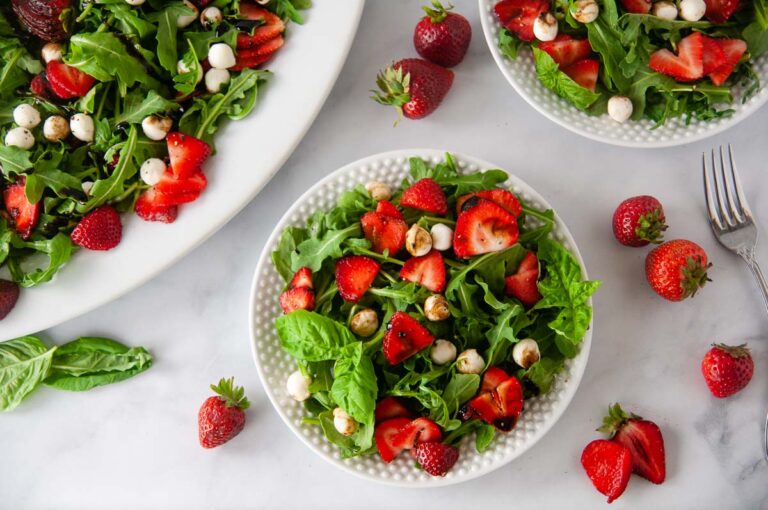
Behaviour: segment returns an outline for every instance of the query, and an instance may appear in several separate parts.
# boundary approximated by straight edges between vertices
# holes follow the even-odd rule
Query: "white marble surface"
[[[745,266],[715,243],[704,220],[699,165],[700,151],[727,141],[734,143],[747,194],[759,219],[768,222],[765,178],[767,108],[720,136],[691,146],[650,151],[616,148],[583,139],[542,118],[513,92],[493,63],[480,32],[475,1],[457,1],[458,9],[471,19],[475,32],[469,55],[456,71],[456,82],[444,105],[430,118],[393,127],[394,113],[367,99],[377,69],[393,59],[413,55],[410,30],[419,14],[416,1],[369,0],[354,48],[330,99],[298,150],[258,198],[227,226],[166,273],[121,299],[43,334],[58,344],[81,334],[99,334],[150,347],[157,360],[153,369],[130,381],[79,395],[43,389],[0,421],[0,509],[198,508],[430,508],[467,508],[502,505],[511,508],[596,508],[604,504],[580,468],[579,456],[610,402],[617,401],[660,424],[666,440],[668,480],[658,487],[636,477],[613,508],[768,509],[768,467],[760,452],[763,417],[768,404],[768,319]],[[248,291],[253,269],[271,227],[308,185],[346,163],[377,151],[416,146],[456,150],[490,160],[521,176],[549,199],[569,225],[580,246],[592,277],[605,281],[595,298],[595,335],[587,372],[573,403],[549,435],[514,463],[473,482],[434,490],[403,490],[364,482],[333,468],[312,453],[284,426],[265,397],[252,362],[247,326]],[[678,304],[663,302],[644,283],[643,262],[646,250],[623,248],[612,239],[609,217],[619,200],[643,192],[661,198],[671,225],[667,238],[686,237],[703,244],[713,262],[712,283],[692,300]],[[231,375],[245,385],[252,403],[245,432],[225,446],[208,452],[197,445],[196,413],[214,379]],[[721,402],[710,396],[699,374],[699,362],[711,341],[750,342],[755,356],[756,374],[748,388],[735,397]],[[760,260],[768,264],[764,248]]]

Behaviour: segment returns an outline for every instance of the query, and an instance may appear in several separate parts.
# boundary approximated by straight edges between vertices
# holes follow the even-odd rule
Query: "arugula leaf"
[[[8,259],[7,263],[13,279],[23,287],[31,287],[50,280],[56,273],[71,257],[74,247],[68,235],[59,232],[52,239],[29,241],[24,241],[14,235],[11,244],[14,248],[28,248],[47,255],[49,260],[47,266],[25,271],[15,259]]]
[[[599,98],[600,94],[591,91],[581,86],[560,70],[558,65],[549,54],[537,48],[533,48],[535,67],[538,77],[543,85],[581,110],[585,110]]]
[[[146,95],[138,91],[130,93],[126,98],[122,114],[116,116],[112,121],[112,125],[118,125],[122,123],[140,123],[147,116],[158,113],[166,113],[177,110],[180,107],[178,103],[166,99],[154,90],[150,90]]]
[[[329,230],[321,237],[311,237],[303,241],[297,246],[297,250],[292,253],[291,260],[291,269],[293,273],[300,268],[305,266],[310,268],[314,272],[319,271],[324,261],[328,258],[340,258],[342,255],[342,244],[347,238],[361,235],[361,228],[359,224],[353,224],[341,230]]]
[[[474,258],[466,265],[459,269],[451,269],[450,280],[445,291],[445,296],[450,300],[456,299],[456,295],[466,284],[467,276],[474,271],[478,272],[493,291],[500,292],[504,286],[504,275],[512,273],[511,266],[517,267],[527,251],[520,245],[516,244],[505,250],[489,253]]]
[[[142,39],[158,31],[154,24],[144,19],[137,14],[138,10],[128,5],[124,2],[118,3],[108,3],[103,6],[110,10],[116,21],[115,27],[125,34],[134,34]]]
[[[157,56],[161,66],[172,74],[176,74],[176,69],[178,57],[177,46],[177,20],[180,15],[184,15],[191,14],[191,10],[186,7],[183,3],[179,2],[168,6],[161,12],[158,20],[157,35]]]
[[[0,343],[0,411],[9,411],[17,406],[37,388],[47,375],[51,363],[55,348],[48,348],[37,336],[27,336]]]
[[[311,361],[318,361],[338,359],[344,355],[343,349],[346,345],[358,341],[349,329],[339,322],[314,312],[309,312],[305,310],[298,310],[289,314],[281,316],[275,321],[276,330],[282,346],[290,355],[300,360]]]
[[[50,188],[55,194],[64,198],[70,196],[83,194],[81,186],[81,181],[76,177],[59,170],[65,155],[61,152],[45,151],[35,163],[33,172],[27,175],[25,187],[25,194],[28,200],[32,203],[37,203],[42,197],[43,193],[46,188]]]
[[[521,40],[513,35],[510,31],[503,27],[498,34],[498,46],[501,53],[512,60],[516,59],[523,44]]]
[[[522,305],[515,303],[508,306],[493,318],[495,324],[492,329],[488,330],[485,335],[488,341],[489,345],[483,356],[488,366],[494,366],[508,359],[513,345],[518,341],[517,334],[523,327],[527,326],[530,322],[526,315]]]
[[[19,174],[32,167],[33,164],[30,158],[30,152],[14,146],[0,145],[0,170],[5,177],[9,177],[13,174]]]
[[[119,159],[115,167],[110,176],[105,179],[101,179],[96,181],[90,191],[91,198],[84,204],[79,204],[76,209],[80,212],[87,212],[121,195],[125,192],[125,182],[131,177],[137,173],[138,169],[133,157],[134,152],[137,146],[138,133],[135,126],[131,125],[126,141],[122,145],[119,152]]]
[[[454,373],[446,385],[442,396],[448,409],[449,414],[453,415],[457,413],[461,405],[473,397],[478,391],[480,384],[480,376],[475,374],[468,374]]]

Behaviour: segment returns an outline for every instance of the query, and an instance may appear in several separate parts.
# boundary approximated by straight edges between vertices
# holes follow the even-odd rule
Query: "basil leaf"
[[[479,388],[481,379],[479,375],[475,374],[468,374],[454,373],[446,385],[442,395],[450,414],[453,415],[458,412],[460,405],[472,398],[477,392]]]
[[[298,246],[306,237],[306,230],[298,227],[287,227],[281,234],[277,249],[272,254],[272,262],[278,272],[286,282],[290,281],[294,273],[291,267],[291,256]]]
[[[331,395],[334,401],[351,417],[357,422],[365,425],[370,434],[358,439],[358,446],[363,449],[369,448],[372,443],[374,427],[374,414],[378,389],[377,381],[372,361],[368,356],[362,354],[362,344],[358,343],[350,344],[345,351],[346,356],[337,361],[334,368],[334,378],[331,390]]]
[[[361,234],[361,229],[359,224],[355,223],[343,229],[337,230],[330,230],[321,237],[312,237],[301,242],[291,257],[291,270],[295,271],[304,266],[308,267],[314,272],[319,271],[324,261],[328,258],[340,258],[342,254],[341,244],[347,239]]]
[[[591,91],[581,86],[560,70],[558,65],[549,54],[537,48],[533,48],[534,55],[535,67],[539,80],[543,85],[581,110],[585,110],[599,99],[600,94]]]
[[[498,34],[498,46],[501,53],[512,60],[516,59],[519,53],[520,48],[523,46],[523,42],[518,38],[513,35],[510,31],[503,27]]]
[[[49,348],[38,338],[34,336],[27,336],[0,343],[0,411],[9,411],[18,405],[37,388],[47,375],[56,348]]]
[[[298,310],[280,317],[275,322],[276,330],[282,346],[288,353],[299,360],[312,361],[318,361],[338,359],[343,355],[343,349],[346,345],[356,341],[355,337],[347,327],[340,323],[317,313],[303,310]]]
[[[478,427],[476,431],[476,436],[475,445],[478,453],[484,453],[490,446],[495,436],[496,430],[493,426],[482,422]]]

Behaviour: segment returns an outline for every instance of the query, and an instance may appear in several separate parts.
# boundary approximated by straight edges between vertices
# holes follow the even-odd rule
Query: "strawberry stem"
[[[446,8],[441,4],[439,0],[433,0],[432,7],[426,6],[422,6],[422,9],[430,19],[432,23],[439,23],[443,21],[447,16],[449,10],[453,9],[454,5],[450,4]]]
[[[635,230],[635,234],[638,239],[650,242],[650,243],[659,244],[663,241],[663,233],[668,227],[665,222],[665,219],[662,211],[659,207],[641,216],[638,221],[638,226]]]
[[[250,403],[245,395],[244,388],[239,386],[234,386],[234,377],[227,378],[229,379],[222,378],[217,385],[211,385],[210,388],[219,396],[224,400],[227,407],[236,407],[242,410],[247,409],[250,405]]]
[[[695,259],[691,257],[686,257],[686,266],[681,269],[683,277],[681,284],[683,292],[682,298],[693,297],[699,289],[703,287],[710,280],[706,271],[713,265],[710,263],[703,266],[701,258]]]
[[[731,356],[735,358],[749,357],[751,355],[750,351],[747,347],[747,344],[743,344],[736,346],[731,346],[721,343],[713,343],[712,346],[716,348],[726,352]]]
[[[618,402],[608,407],[608,415],[604,417],[602,426],[597,429],[597,431],[607,433],[611,439],[622,427],[628,420],[638,420],[642,418],[634,414],[625,412]]]
[[[395,123],[396,125],[403,116],[402,106],[411,101],[410,92],[410,73],[403,75],[402,68],[395,69],[393,65],[378,73],[376,83],[380,91],[370,90],[374,95],[370,98],[381,104],[394,106],[398,112],[398,119]]]

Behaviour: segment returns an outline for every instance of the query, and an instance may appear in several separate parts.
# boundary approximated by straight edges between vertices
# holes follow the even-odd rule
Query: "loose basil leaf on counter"
[[[38,338],[34,336],[27,336],[0,343],[0,411],[9,411],[18,405],[37,388],[47,375],[56,347],[49,348]]]

